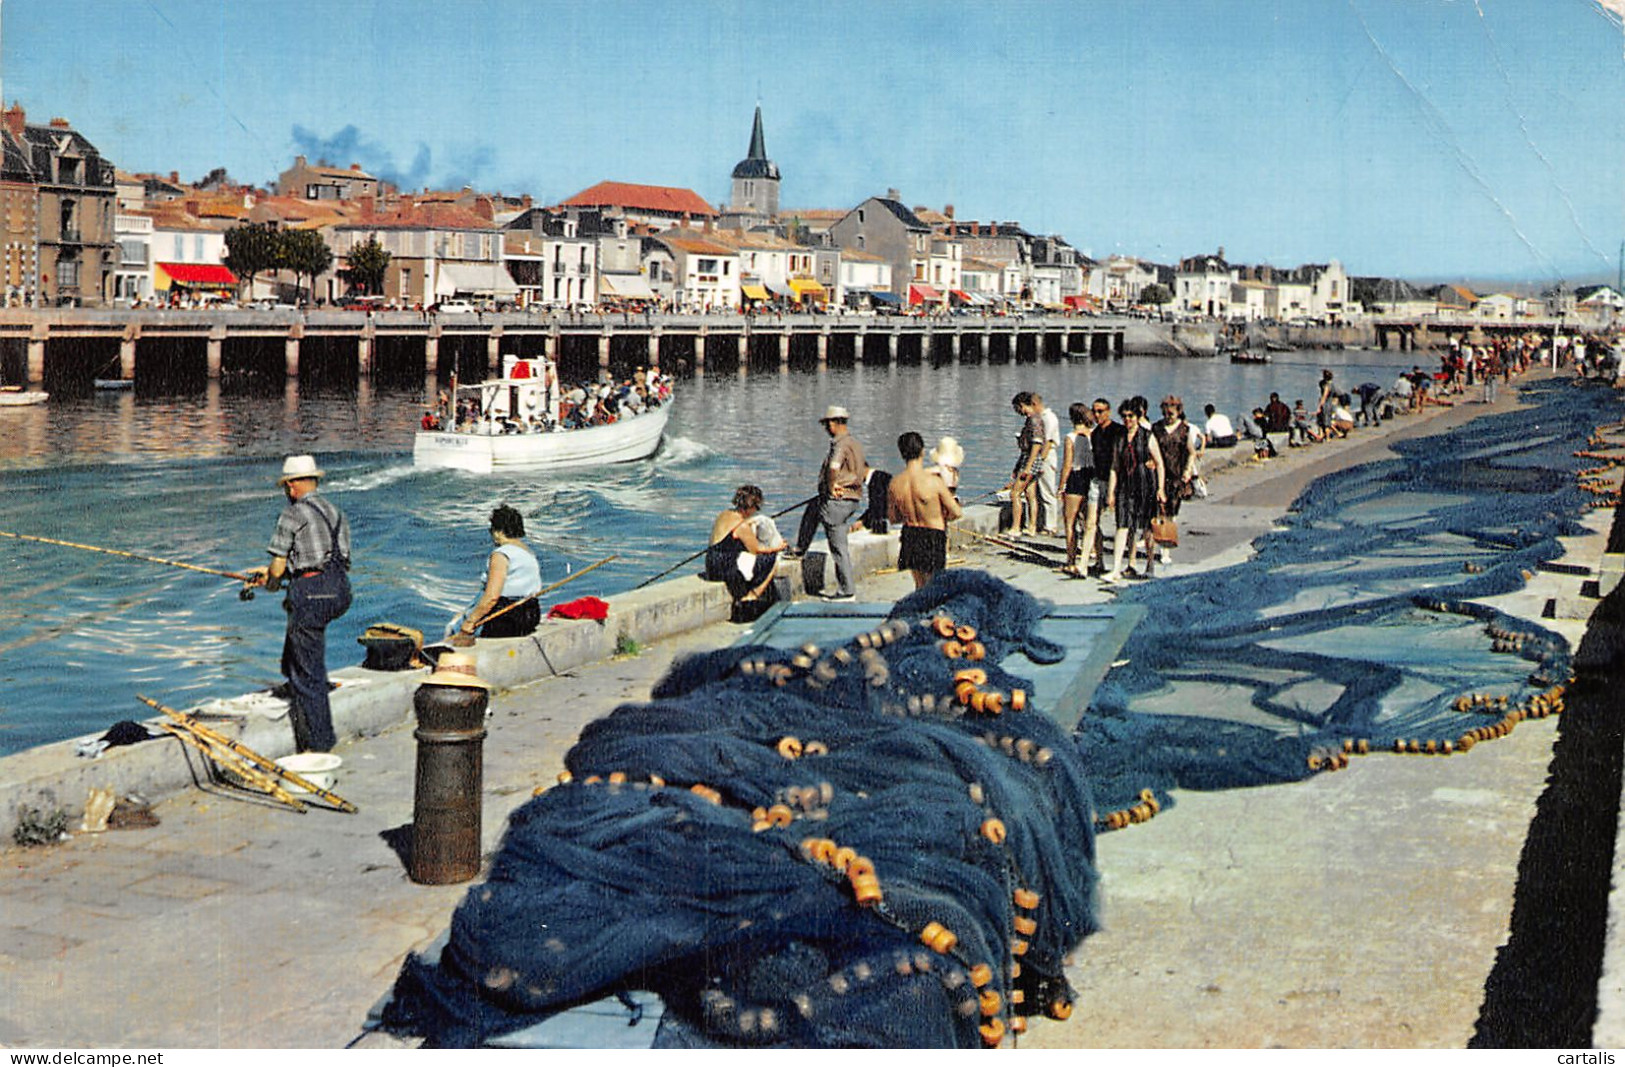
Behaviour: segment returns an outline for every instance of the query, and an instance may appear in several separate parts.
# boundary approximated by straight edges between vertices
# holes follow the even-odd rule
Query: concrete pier
[[[1036,1019],[1020,1043],[1035,1047],[1462,1047],[1467,1042],[1512,911],[1519,853],[1542,787],[1557,719],[1524,722],[1511,737],[1450,761],[1370,757],[1345,772],[1291,785],[1178,795],[1178,806],[1150,823],[1103,836],[1098,843],[1107,929],[1084,943],[1069,971],[1080,1009],[1065,1023]],[[158,740],[88,761],[44,749],[0,760],[0,818],[28,799],[78,806],[89,783],[165,792],[159,828],[79,836],[57,847],[4,852],[9,877],[0,881],[0,966],[9,1000],[0,1014],[0,1044],[34,1047],[338,1047],[355,1038],[367,1009],[386,992],[406,953],[438,935],[467,886],[413,886],[387,841],[412,817],[410,694],[422,672],[403,677],[345,668],[335,700],[345,763],[336,791],[359,804],[360,814],[293,813],[192,788],[177,744]],[[733,642],[723,587],[686,576],[613,599],[609,624],[551,622],[539,640],[483,641],[475,648],[481,674],[499,684],[486,752],[484,845],[494,848],[507,813],[553,779],[582,726],[624,700],[642,699],[675,655]],[[1211,495],[1183,511],[1179,574],[1239,560],[1315,476],[1386,456],[1392,440],[1434,433],[1517,403],[1510,389],[1494,406],[1466,403],[1356,431],[1350,440],[1294,451],[1264,465],[1243,464],[1242,450],[1208,459]],[[1592,512],[1590,534],[1564,542],[1578,573],[1543,571],[1497,606],[1538,617],[1547,601],[1584,606],[1583,584],[1603,577],[1611,512]],[[1093,582],[1067,581],[956,535],[949,553],[1059,603],[1096,603],[1107,595]],[[911,588],[909,576],[882,572],[895,558],[895,537],[856,536],[862,600],[891,601]],[[254,724],[244,739],[273,756],[289,748],[285,722]],[[648,646],[633,658],[611,657],[622,633]],[[1577,641],[1583,617],[1542,620]],[[391,1047],[393,1041],[373,1035],[362,1046]]]

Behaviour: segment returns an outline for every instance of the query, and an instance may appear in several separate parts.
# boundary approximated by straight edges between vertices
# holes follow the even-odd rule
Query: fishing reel
[[[248,602],[255,599],[255,590],[253,586],[243,585],[238,592],[238,599],[243,602]]]

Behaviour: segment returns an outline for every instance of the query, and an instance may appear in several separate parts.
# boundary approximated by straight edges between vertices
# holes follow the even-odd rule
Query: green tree
[[[1142,288],[1140,296],[1140,302],[1145,304],[1162,305],[1172,301],[1172,294],[1168,288],[1158,283],[1152,283]]]
[[[311,290],[314,294],[314,279],[332,266],[334,255],[319,232],[312,230],[283,231],[277,267],[292,271],[295,275],[296,287],[300,276],[308,276],[311,281]]]
[[[227,253],[224,264],[240,279],[247,281],[247,296],[252,297],[253,282],[257,274],[276,267],[280,256],[281,232],[268,223],[249,223],[236,226],[226,231],[224,237]]]
[[[353,247],[347,257],[348,263],[347,273],[352,285],[364,294],[382,294],[387,270],[392,257],[373,234],[364,242]]]

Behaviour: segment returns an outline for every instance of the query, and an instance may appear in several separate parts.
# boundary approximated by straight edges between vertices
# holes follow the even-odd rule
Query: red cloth
[[[602,621],[607,618],[609,606],[606,601],[592,596],[586,596],[573,601],[553,606],[548,613],[548,618],[587,619]]]

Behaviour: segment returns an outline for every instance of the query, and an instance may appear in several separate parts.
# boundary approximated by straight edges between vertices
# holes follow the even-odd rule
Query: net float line
[[[136,699],[170,717],[187,730],[203,739],[227,749],[263,770],[310,793],[343,812],[357,813],[357,806],[302,776],[279,765],[245,745],[205,726],[192,717],[139,694]]]

